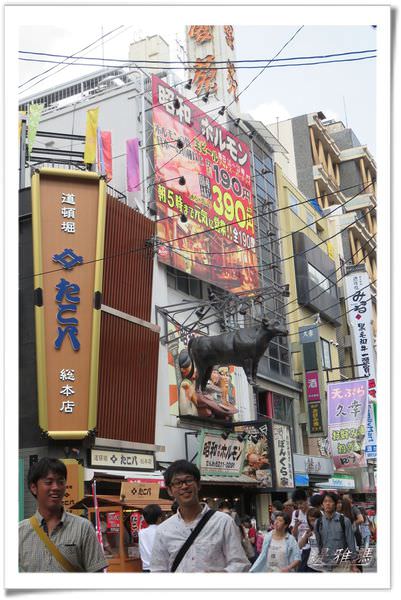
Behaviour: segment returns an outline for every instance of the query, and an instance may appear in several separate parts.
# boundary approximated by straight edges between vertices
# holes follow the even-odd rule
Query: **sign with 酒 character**
[[[255,245],[255,225],[251,173],[251,153],[248,145],[228,131],[207,114],[157,77],[152,77],[154,163],[155,171],[155,203],[158,215],[157,228],[159,261],[232,292],[251,290],[259,287],[258,260]],[[180,218],[180,214],[184,216],[185,222]]]
[[[366,457],[365,452],[367,428],[368,406],[368,379],[359,379],[328,383],[327,388],[328,422],[328,431],[333,461],[336,468],[352,468],[366,466]]]
[[[198,457],[198,466],[202,475],[237,476],[241,475],[245,456],[245,441],[239,441],[237,435],[231,434],[225,440],[220,433],[210,432],[203,430],[201,435]]]
[[[319,402],[321,398],[320,399],[319,379],[319,375],[318,371],[310,371],[305,373],[305,377],[306,395],[308,402]]]
[[[290,431],[289,426],[281,423],[273,422],[272,425],[272,432],[275,463],[275,477],[276,487],[281,489],[294,488],[294,473],[292,453]]]
[[[114,469],[120,470],[129,469],[130,471],[135,470],[153,471],[155,466],[154,455],[135,451],[126,451],[108,450],[100,448],[91,448],[89,458],[91,467]]]
[[[52,439],[83,439],[96,425],[99,344],[100,332],[100,301],[96,302],[102,291],[103,256],[106,201],[106,184],[96,173],[58,169],[41,168],[32,176],[32,211],[36,348],[38,391],[39,425]]]

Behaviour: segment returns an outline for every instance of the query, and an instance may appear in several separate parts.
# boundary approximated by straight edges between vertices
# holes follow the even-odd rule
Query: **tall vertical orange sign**
[[[53,439],[82,439],[96,426],[98,367],[100,328],[100,302],[102,286],[104,239],[106,203],[106,184],[97,173],[41,168],[32,177],[32,215],[34,259],[35,317],[39,414],[39,426]]]

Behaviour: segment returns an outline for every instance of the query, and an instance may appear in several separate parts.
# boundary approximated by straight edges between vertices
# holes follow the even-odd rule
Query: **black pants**
[[[298,568],[298,572],[308,572],[308,568],[307,564],[311,550],[310,548],[306,549],[303,549],[301,555],[301,563]]]

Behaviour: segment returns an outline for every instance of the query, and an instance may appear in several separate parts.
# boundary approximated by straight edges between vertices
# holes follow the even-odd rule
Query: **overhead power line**
[[[298,62],[276,65],[266,65],[266,68],[274,68],[297,67],[308,66],[337,63],[354,62],[376,58],[376,55],[364,56],[353,58],[306,62]],[[65,66],[103,67],[104,68],[116,69],[121,68],[121,65],[117,65],[97,63],[87,63],[73,62]],[[147,65],[138,68],[168,71],[169,70],[176,71],[188,68],[184,66],[170,67],[164,67]],[[60,62],[47,59],[39,59],[18,57],[20,61],[50,64],[60,64]],[[243,69],[249,70],[261,68],[258,65],[251,65],[249,66],[237,66],[236,69]],[[216,70],[228,70],[230,66],[212,67]]]
[[[140,246],[142,247],[133,248],[108,256],[98,259],[89,260],[85,262],[82,266],[100,261],[108,260],[122,256],[127,255],[138,252],[149,252],[151,251],[150,247],[146,246]],[[167,244],[178,240],[192,237],[195,235],[199,235],[210,231],[214,231],[214,228],[209,228],[193,234],[188,234],[187,236],[183,236],[171,240],[167,240],[162,244]],[[65,271],[62,267],[60,268],[52,269],[52,270],[39,273],[33,273],[19,278],[22,279],[21,280],[37,276],[44,275],[60,271]],[[319,246],[324,243],[338,235],[348,228],[346,228],[338,232],[330,238],[328,238],[320,243],[315,245],[307,251],[311,250],[317,246]],[[373,207],[368,210],[372,211]],[[178,212],[176,216],[179,216]],[[159,221],[155,221],[156,224]],[[286,260],[292,257],[288,257]],[[282,259],[278,262],[280,262],[284,259]],[[199,263],[203,265],[204,267],[203,263]],[[271,266],[269,264],[269,269]],[[357,218],[354,220],[358,220]]]
[[[98,57],[93,57],[77,56],[77,53],[70,55],[20,50],[18,54],[57,58],[70,59],[73,55],[77,60],[81,60],[90,61],[88,60],[122,63],[122,65],[128,65],[132,63],[144,65],[169,65],[178,64],[179,66],[186,65],[196,65],[199,61],[194,61],[184,60],[180,61],[162,60],[149,60],[143,59],[136,61],[133,60]],[[273,58],[270,62],[286,62],[298,60],[310,60],[354,55],[359,54],[366,54],[376,52],[376,49],[352,51],[347,52],[315,55],[306,55],[283,58]],[[231,64],[265,63],[270,59],[258,59],[230,60]],[[227,60],[212,60],[209,65],[227,64]]]
[[[240,271],[247,269],[257,269],[259,274],[264,272],[267,270],[274,268],[279,265],[279,264],[297,256],[301,256],[309,252],[312,248],[310,248],[302,252],[285,257],[278,260],[273,261],[266,266],[262,268],[259,265],[259,268],[254,265],[240,266],[234,267],[217,265],[213,265],[201,263],[193,259],[190,259],[181,254],[176,250],[172,249],[172,252],[183,258],[195,264],[202,266],[209,266],[214,268],[227,269],[233,270]],[[329,237],[319,243],[314,245],[313,248],[314,248],[318,247],[349,229],[349,224],[346,227]],[[358,221],[365,218],[365,213],[361,218],[355,217],[354,221]],[[372,211],[374,207],[368,209],[367,213]],[[185,237],[192,237],[189,235]]]
[[[90,48],[95,44],[101,40],[102,40],[121,28],[122,25],[110,31],[96,39],[95,41],[74,53],[70,55],[63,55],[64,60],[60,61],[54,61],[57,65],[61,65],[65,63],[65,60],[69,60],[76,56],[77,54],[82,52]],[[47,73],[56,68],[56,65],[32,77],[17,87],[20,88],[24,86],[28,83]],[[57,71],[59,72],[68,66],[75,63],[67,63],[64,68]],[[35,85],[43,81],[49,77],[45,77],[45,78],[36,83]],[[74,59],[78,61],[78,58]]]
[[[172,240],[160,240],[159,245],[167,245],[172,242],[190,238],[195,236],[209,232],[218,230],[222,228],[221,226],[217,227],[213,227],[202,230],[198,232],[194,232],[194,233],[179,237]],[[237,221],[230,223],[230,225],[233,225],[241,223],[247,220],[249,221],[262,215],[271,212],[270,209],[267,211],[263,211],[258,215],[247,217],[242,218]],[[368,188],[371,184],[368,184],[354,195],[349,198],[342,206],[343,206],[355,198]],[[369,211],[373,210],[373,206]],[[338,207],[336,205],[336,210]],[[226,227],[226,225],[223,226]]]

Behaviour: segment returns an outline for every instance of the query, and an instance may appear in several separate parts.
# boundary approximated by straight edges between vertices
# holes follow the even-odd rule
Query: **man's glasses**
[[[171,482],[171,486],[172,488],[181,489],[184,485],[184,484],[188,486],[192,485],[195,481],[195,478],[191,477],[188,477],[188,478],[180,480],[173,480],[175,481]]]

